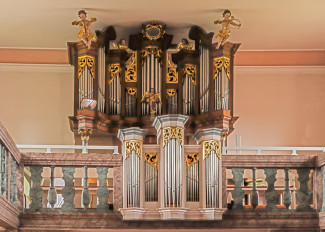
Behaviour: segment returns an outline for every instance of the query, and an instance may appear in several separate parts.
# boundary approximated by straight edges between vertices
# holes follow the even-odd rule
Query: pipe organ
[[[213,33],[209,33],[195,25],[190,30],[188,36],[192,44],[184,44],[177,46],[173,41],[173,36],[166,33],[166,26],[155,22],[143,25],[140,33],[129,35],[128,46],[120,45],[115,48],[109,46],[116,37],[115,27],[110,26],[96,32],[99,41],[93,42],[89,50],[82,41],[68,43],[70,63],[75,67],[74,115],[69,117],[71,129],[81,138],[83,144],[107,137],[108,144],[119,144],[123,159],[123,207],[119,209],[124,220],[220,220],[225,209],[222,197],[221,146],[226,143],[226,136],[234,130],[233,126],[238,118],[233,116],[233,64],[234,56],[240,44],[227,43],[218,50],[212,42]],[[97,105],[82,107],[81,102],[85,99],[96,101]]]

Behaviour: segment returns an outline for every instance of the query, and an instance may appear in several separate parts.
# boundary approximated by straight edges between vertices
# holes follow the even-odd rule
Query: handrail
[[[222,152],[223,155],[227,155],[227,151],[256,151],[258,156],[262,154],[262,151],[292,151],[292,154],[290,155],[297,155],[297,151],[318,151],[325,152],[325,147],[223,147]]]
[[[94,146],[72,145],[18,145],[16,146],[20,149],[46,149],[46,153],[51,153],[51,149],[81,149],[83,154],[88,154],[88,150],[113,150],[113,153],[114,155],[119,154],[118,151],[118,146]]]

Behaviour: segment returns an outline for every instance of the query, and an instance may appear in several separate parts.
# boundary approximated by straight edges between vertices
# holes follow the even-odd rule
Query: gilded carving
[[[78,134],[81,134],[81,137],[82,141],[87,141],[89,140],[89,136],[92,134],[92,130],[88,128],[83,128],[85,129],[78,129]]]
[[[230,59],[227,57],[217,57],[219,58],[214,58],[213,62],[214,70],[214,79],[217,78],[223,67],[225,69],[228,79],[230,79]]]
[[[191,64],[186,64],[184,68],[184,74],[183,83],[184,81],[185,75],[187,75],[195,86],[196,84],[196,66]]]
[[[193,164],[194,166],[194,164],[199,162],[199,154],[197,153],[186,153],[186,164],[187,168],[191,167]]]
[[[135,51],[134,53],[130,59],[130,60],[126,66],[125,75],[125,81],[128,82],[136,82],[137,80],[137,70],[136,66],[137,64],[137,60],[136,58],[137,54]]]
[[[221,159],[221,141],[219,140],[210,140],[208,141],[204,141],[203,144],[204,157],[206,158],[210,155],[211,151],[215,151],[216,156],[220,159]]]
[[[167,92],[167,96],[169,97],[173,97],[176,93],[176,89],[167,89],[166,92]]]
[[[163,128],[163,147],[165,147],[169,141],[169,140],[173,139],[177,139],[178,140],[180,145],[183,145],[183,135],[184,129],[180,127],[165,127],[167,128]]]
[[[88,67],[93,78],[95,78],[95,74],[94,76],[95,70],[95,61],[94,57],[86,55],[84,56],[82,56],[78,57],[78,79],[81,75],[83,70],[84,70],[85,66],[89,66]]]
[[[145,153],[145,162],[149,164],[155,168],[158,169],[158,153],[154,152],[152,153]]]
[[[127,140],[129,141],[125,141],[125,159],[127,159],[133,150],[134,152],[135,150],[135,152],[141,161],[142,151],[142,141],[138,140]]]
[[[131,96],[136,96],[136,92],[137,92],[136,88],[125,88],[127,89],[127,93]]]
[[[142,59],[143,60],[150,54],[154,54],[156,58],[161,58],[163,53],[162,50],[155,46],[149,46],[145,48],[141,51],[141,55]],[[143,66],[143,61],[142,63]]]
[[[167,78],[166,82],[169,83],[178,83],[178,75],[175,64],[172,61],[168,55],[167,58]]]
[[[111,84],[115,78],[120,72],[120,65],[118,64],[110,64],[108,67],[109,76],[108,83],[109,84]]]
[[[153,22],[145,26],[143,24],[144,29],[142,31],[143,36],[149,39],[150,40],[156,40],[162,37],[165,33],[164,27],[160,25],[160,24],[156,22]]]

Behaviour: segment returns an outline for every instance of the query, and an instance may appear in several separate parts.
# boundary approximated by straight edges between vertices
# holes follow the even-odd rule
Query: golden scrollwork
[[[137,67],[136,69],[137,63],[137,52],[134,52],[134,53],[130,59],[130,60],[126,66],[125,75],[125,82],[137,82]]]
[[[194,166],[194,164],[199,162],[199,153],[186,153],[186,164],[187,168],[191,167],[193,164]]]
[[[141,161],[142,157],[142,141],[138,140],[127,140],[129,141],[125,141],[125,159],[127,159],[133,150],[134,152],[135,150],[136,155],[138,156]]]
[[[154,152],[152,153],[145,153],[145,162],[149,164],[155,168],[158,169],[158,153]]]
[[[226,74],[229,80],[230,78],[230,58],[226,57],[217,57],[219,58],[214,58],[213,62],[214,68],[214,79],[217,78],[223,67],[225,70]]]
[[[109,76],[108,83],[109,84],[113,83],[112,82],[115,78],[120,72],[120,65],[118,64],[110,64],[108,67]]]
[[[206,158],[210,155],[211,151],[215,151],[216,156],[220,159],[221,159],[221,141],[219,140],[207,140],[209,141],[204,141],[203,144],[204,157]]]
[[[184,76],[183,81],[184,83],[185,75],[187,75],[188,76],[194,85],[196,85],[196,66],[192,64],[185,64],[184,69]]]
[[[172,61],[168,55],[167,57],[167,77],[166,82],[169,83],[178,83],[178,74],[176,68],[176,66]]]
[[[89,136],[92,134],[92,130],[89,128],[84,128],[82,129],[78,129],[78,134],[82,135],[81,136],[81,140],[83,141],[87,141],[89,140]]]
[[[173,97],[176,93],[176,89],[167,89],[166,92],[167,92],[167,96],[169,97]]]
[[[193,43],[185,44],[179,43],[177,47],[178,51],[183,50],[194,50],[194,44]]]
[[[143,60],[150,54],[154,54],[156,58],[161,58],[163,53],[161,49],[156,46],[147,46],[146,48],[142,49],[141,54],[142,60]],[[142,64],[143,66],[143,61]]]
[[[165,30],[164,29],[160,24],[156,22],[153,22],[149,24],[145,26],[145,27],[142,31],[143,36],[149,39],[150,40],[156,40],[160,38],[165,34]]]
[[[173,139],[177,139],[178,140],[180,145],[183,145],[183,139],[184,129],[180,127],[167,127],[163,128],[163,147],[165,147],[169,141],[169,140]]]
[[[78,79],[81,75],[83,70],[84,70],[85,66],[88,66],[88,70],[89,69],[91,74],[93,78],[95,78],[95,74],[94,76],[95,70],[95,61],[94,57],[87,55],[83,56],[78,57]]]
[[[127,92],[130,96],[136,96],[137,89],[135,88],[126,88]]]

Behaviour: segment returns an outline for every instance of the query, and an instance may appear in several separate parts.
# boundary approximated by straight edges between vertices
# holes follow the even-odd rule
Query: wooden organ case
[[[221,48],[217,50],[212,42],[213,33],[206,33],[204,29],[194,25],[190,30],[188,36],[193,42],[195,46],[177,46],[172,44],[173,36],[166,33],[166,27],[156,22],[141,26],[142,30],[137,34],[130,35],[128,46],[110,47],[110,41],[116,40],[116,33],[114,27],[110,26],[96,32],[98,40],[92,43],[91,49],[87,49],[83,42],[68,42],[70,64],[74,66],[74,116],[69,117],[71,129],[75,134],[77,144],[80,133],[82,141],[91,137],[91,141],[99,137],[113,137],[113,143],[118,142],[116,138],[119,129],[133,127],[138,127],[148,130],[143,143],[152,144],[157,143],[156,130],[153,126],[153,117],[160,115],[173,114],[180,114],[189,116],[184,132],[185,144],[195,143],[192,137],[197,129],[218,128],[229,134],[234,130],[233,126],[238,118],[233,116],[234,74],[233,70],[235,54],[240,45],[228,42]],[[160,99],[156,103],[156,109],[153,115],[150,109],[150,103],[143,101],[144,94],[151,91],[158,94]],[[94,107],[83,107],[82,103],[84,99],[96,100],[98,104]]]

